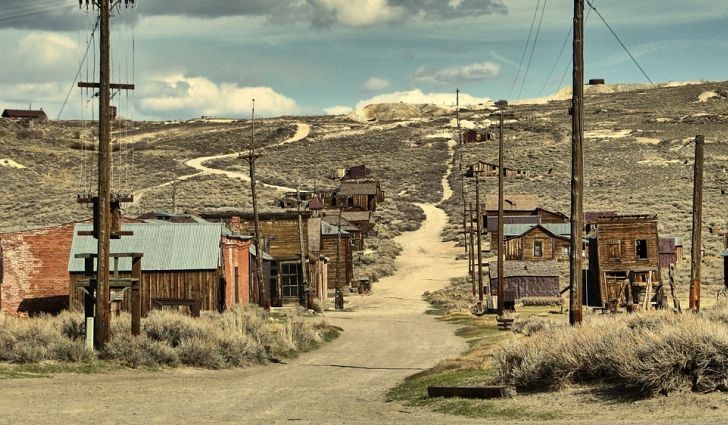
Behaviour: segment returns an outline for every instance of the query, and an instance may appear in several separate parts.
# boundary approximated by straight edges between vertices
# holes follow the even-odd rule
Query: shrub
[[[192,336],[181,340],[177,348],[177,352],[182,363],[186,365],[211,369],[219,369],[226,366],[225,361],[219,350],[219,346],[214,339],[199,337],[201,336]]]
[[[525,306],[559,306],[563,305],[563,299],[560,297],[525,297],[521,299],[521,303]]]
[[[204,322],[175,312],[160,310],[151,311],[143,324],[143,329],[145,333],[150,339],[164,342],[173,347],[177,347],[185,338],[201,337],[210,331],[205,329]]]
[[[79,313],[69,312],[63,312],[57,317],[60,322],[60,330],[62,335],[73,340],[85,337],[85,320],[83,315]]]
[[[87,349],[83,340],[79,339],[74,340],[68,339],[62,339],[55,348],[54,359],[61,362],[84,363],[93,361],[96,357],[93,351]]]

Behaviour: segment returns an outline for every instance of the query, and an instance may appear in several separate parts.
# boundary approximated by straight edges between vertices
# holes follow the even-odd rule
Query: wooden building
[[[481,177],[498,177],[498,164],[480,161],[469,166],[468,173],[472,174],[477,173]],[[527,177],[531,174],[528,170],[512,168],[503,166],[503,177]]]
[[[327,289],[331,290],[336,288],[337,280],[337,269],[338,271],[339,283],[341,288],[350,287],[353,279],[353,235],[347,231],[342,229],[340,236],[338,227],[329,224],[323,220],[321,222],[321,254],[329,259],[329,265],[334,267],[328,267]],[[337,239],[339,242],[338,248],[339,258],[339,262],[336,261],[337,255]]]
[[[656,215],[620,215],[597,218],[591,227],[589,235],[589,268],[586,278],[587,286],[586,290],[594,295],[599,294],[596,304],[617,309],[626,307],[631,308],[662,306],[664,302],[660,269],[659,241]]]
[[[350,233],[353,239],[352,243],[355,251],[364,251],[366,238],[370,236],[374,230],[373,216],[370,211],[343,211],[341,214],[341,221],[342,229]],[[339,222],[339,210],[324,210],[322,219],[331,226],[338,226]]]
[[[277,307],[287,303],[302,302],[307,292],[313,292],[313,296],[323,298],[326,294],[322,292],[327,274],[327,261],[322,258],[323,252],[321,245],[321,219],[316,217],[309,211],[302,212],[304,253],[307,263],[308,276],[304,279],[301,261],[301,250],[298,226],[298,213],[291,212],[259,213],[261,240],[265,252],[272,256],[269,286],[272,304]],[[253,213],[227,210],[226,212],[202,213],[200,217],[215,222],[222,222],[234,232],[252,235],[256,231]],[[309,283],[310,287],[305,287],[304,283]]]
[[[18,121],[29,122],[42,122],[47,120],[48,118],[42,108],[39,110],[33,110],[9,109],[5,109],[2,114],[2,118],[6,118]]]
[[[338,190],[332,192],[327,202],[323,202],[327,208],[341,208],[347,211],[376,211],[378,203],[384,201],[384,193],[378,180],[347,180],[341,182]],[[344,205],[338,205],[337,195],[341,195],[346,198]]]
[[[142,253],[142,315],[153,308],[156,300],[165,299],[187,300],[199,302],[202,310],[220,311],[237,304],[247,304],[251,301],[250,269],[250,238],[226,231],[222,225],[210,223],[169,223],[154,220],[149,222],[125,224],[121,226],[124,231],[131,231],[134,235],[111,240],[111,253]],[[84,278],[84,261],[76,257],[77,254],[96,253],[97,241],[89,236],[79,236],[77,232],[91,230],[90,224],[77,224],[73,233],[70,256],[68,257],[69,289],[69,305],[74,308],[83,308],[83,290],[76,285]],[[121,278],[131,277],[131,259],[120,258],[118,264],[111,263],[110,267]],[[131,311],[130,291],[117,291],[110,296],[120,304],[120,310]]]
[[[670,265],[678,266],[682,263],[683,255],[683,239],[680,237],[661,237],[659,240],[659,260],[661,269],[668,270]]]
[[[474,129],[468,129],[463,132],[463,143],[467,144],[472,143],[484,142],[492,139],[493,137],[492,133],[487,131],[478,131]]]
[[[571,227],[569,223],[545,223],[536,225],[526,224],[510,224],[504,225],[505,245],[505,254],[506,260],[541,261],[569,261]]]
[[[531,262],[532,261],[506,261],[504,264],[504,276],[505,280],[504,293],[506,302],[514,302],[519,299],[526,297],[559,297],[559,273],[558,266],[556,261]],[[489,265],[490,294],[497,294],[498,288],[497,263],[492,261]]]

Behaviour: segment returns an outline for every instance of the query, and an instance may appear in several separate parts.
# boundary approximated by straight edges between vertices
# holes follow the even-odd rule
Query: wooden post
[[[464,146],[463,147],[462,139],[461,126],[459,114],[459,89],[456,89],[456,120],[458,135],[458,151],[459,155],[458,168],[461,184],[461,197],[463,209],[463,231],[467,236],[466,208],[465,187],[465,178],[462,172],[462,166]],[[469,247],[466,239],[465,250],[468,253]],[[453,155],[453,160],[456,160],[454,153]]]
[[[504,288],[505,284],[504,267],[505,258],[504,239],[504,183],[503,144],[503,109],[507,102],[503,101],[495,102],[500,109],[499,142],[498,187],[498,228],[497,271],[498,282],[497,291],[498,302],[497,307],[497,312],[498,316],[502,316],[504,307]]]
[[[98,179],[99,217],[98,242],[96,303],[95,318],[94,346],[98,349],[103,348],[110,338],[109,266],[110,235],[111,227],[110,213],[111,209],[110,178],[110,17],[110,6],[109,1],[103,0],[98,2],[99,12],[100,65],[99,98],[99,133]]]
[[[136,282],[132,284],[131,304],[132,312],[132,320],[131,324],[132,330],[132,335],[139,336],[141,333],[141,299],[143,283],[142,280],[142,269],[141,265],[142,255],[136,255],[132,257],[132,279],[136,279]]]
[[[268,289],[268,283],[264,282],[263,265],[263,248],[260,243],[263,237],[261,233],[257,204],[256,179],[255,164],[258,157],[255,152],[255,138],[254,125],[255,99],[252,99],[251,128],[251,139],[252,149],[247,158],[249,164],[250,174],[251,192],[254,221],[254,228],[255,234],[253,240],[256,252],[256,278],[258,297],[258,304],[268,311],[271,306],[271,302]]]
[[[476,198],[476,210],[477,254],[478,294],[478,307],[479,311],[483,311],[484,289],[483,285],[482,266],[482,219],[480,198],[479,179],[477,171],[475,174]]]
[[[702,247],[702,201],[703,179],[704,147],[704,136],[698,134],[695,139],[694,183],[693,198],[692,227],[692,237],[691,276],[689,296],[689,307],[692,312],[699,312],[700,308],[701,273]]]
[[[469,205],[468,215],[469,227],[469,251],[468,255],[469,259],[469,272],[472,284],[472,295],[475,296],[477,295],[477,291],[475,271],[475,263],[474,232],[473,217],[473,212],[472,201]]]
[[[342,199],[337,199],[337,203],[339,207],[339,213],[337,225],[337,237],[336,254],[335,289],[335,309],[339,310],[343,310],[344,306],[343,293],[341,286],[340,279],[340,262],[341,228],[341,217],[343,213],[343,208]]]
[[[584,218],[583,209],[583,74],[583,20],[584,0],[574,0],[573,33],[573,67],[572,86],[573,90],[572,103],[572,167],[571,190],[571,238],[570,261],[570,297],[569,320],[571,325],[581,324],[582,320],[582,256],[583,222]]]
[[[308,287],[308,277],[306,263],[306,256],[303,232],[303,223],[301,207],[300,187],[297,187],[297,206],[298,228],[299,243],[302,279],[301,285],[299,285],[299,301],[304,308],[308,309],[308,297],[306,291]]]

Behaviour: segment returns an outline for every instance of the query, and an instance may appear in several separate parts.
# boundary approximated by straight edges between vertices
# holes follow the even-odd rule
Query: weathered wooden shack
[[[567,223],[545,223],[536,225],[524,224],[510,224],[504,225],[505,247],[506,260],[541,261],[548,261],[552,260],[563,261],[569,261],[571,225]]]
[[[143,223],[133,223],[122,225],[123,231],[132,231],[133,235],[111,240],[111,253],[142,253],[142,315],[146,314],[159,299],[193,300],[200,303],[201,309],[220,311],[237,304],[250,303],[251,289],[249,277],[250,251],[250,238],[226,231],[222,225],[210,223],[172,223],[151,221]],[[77,224],[73,233],[71,250],[68,262],[68,271],[70,275],[69,300],[71,307],[82,308],[83,291],[77,284],[85,278],[83,261],[75,255],[96,253],[97,243],[93,237],[79,236],[77,232],[91,230],[91,224]],[[112,262],[111,267],[120,278],[131,278],[131,259],[120,258],[117,265]],[[130,291],[112,293],[112,299],[119,301],[121,311],[131,311]]]
[[[492,139],[492,133],[487,131],[478,131],[474,129],[468,129],[463,132],[463,143],[469,144],[470,143],[475,143],[487,141]]]
[[[330,206],[334,208],[341,208],[347,211],[355,210],[364,211],[376,211],[378,202],[384,202],[384,193],[381,189],[381,183],[377,180],[347,180],[341,182],[340,187],[337,191],[332,194],[331,202]],[[337,194],[346,197],[345,205],[338,205]]]
[[[321,223],[321,254],[329,258],[329,265],[334,267],[329,268],[328,272],[327,289],[335,289],[337,284],[337,269],[338,271],[339,284],[342,289],[351,286],[353,275],[353,251],[352,246],[353,238],[352,234],[342,229],[339,236],[339,228],[322,220]],[[337,264],[337,240],[338,242],[338,252],[339,260]]]
[[[661,237],[659,240],[659,248],[660,266],[662,270],[667,270],[671,264],[677,266],[682,262],[683,252],[683,239],[680,237]]]
[[[558,266],[556,261],[540,261],[536,262],[528,261],[506,261],[504,264],[504,275],[505,283],[504,287],[505,301],[512,302],[525,297],[559,297],[559,275]],[[496,294],[498,290],[497,262],[490,262],[489,267],[490,293]]]
[[[591,227],[589,235],[589,269],[587,274],[588,292],[600,294],[599,304],[616,309],[629,306],[631,308],[662,306],[664,299],[660,269],[659,241],[656,215],[644,214],[646,215],[624,215],[599,217]]]
[[[5,109],[2,114],[2,118],[6,118],[18,121],[29,122],[31,121],[40,122],[46,121],[48,117],[42,108],[39,110],[35,110],[27,109],[29,110],[13,109]]]
[[[469,172],[476,173],[481,177],[498,177],[498,164],[480,161],[469,166]],[[503,177],[528,177],[531,173],[527,170],[503,166]]]
[[[353,239],[354,250],[361,251],[365,249],[365,241],[374,229],[374,217],[370,211],[343,211],[341,214],[341,221],[342,229],[350,233]],[[327,223],[333,226],[338,226],[339,222],[339,210],[324,210],[322,219]]]

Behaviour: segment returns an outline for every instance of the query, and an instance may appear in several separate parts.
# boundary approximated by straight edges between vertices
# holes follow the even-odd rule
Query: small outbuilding
[[[43,109],[37,110],[5,109],[2,114],[2,118],[6,118],[21,121],[30,122],[28,121],[42,122],[47,120],[48,118],[46,114]]]
[[[519,299],[526,297],[559,297],[559,269],[556,261],[541,261],[537,262],[525,261],[506,261],[504,264],[504,272],[505,284],[504,288],[505,302],[514,302]],[[489,265],[490,288],[491,294],[497,294],[498,288],[497,262],[491,262]]]

